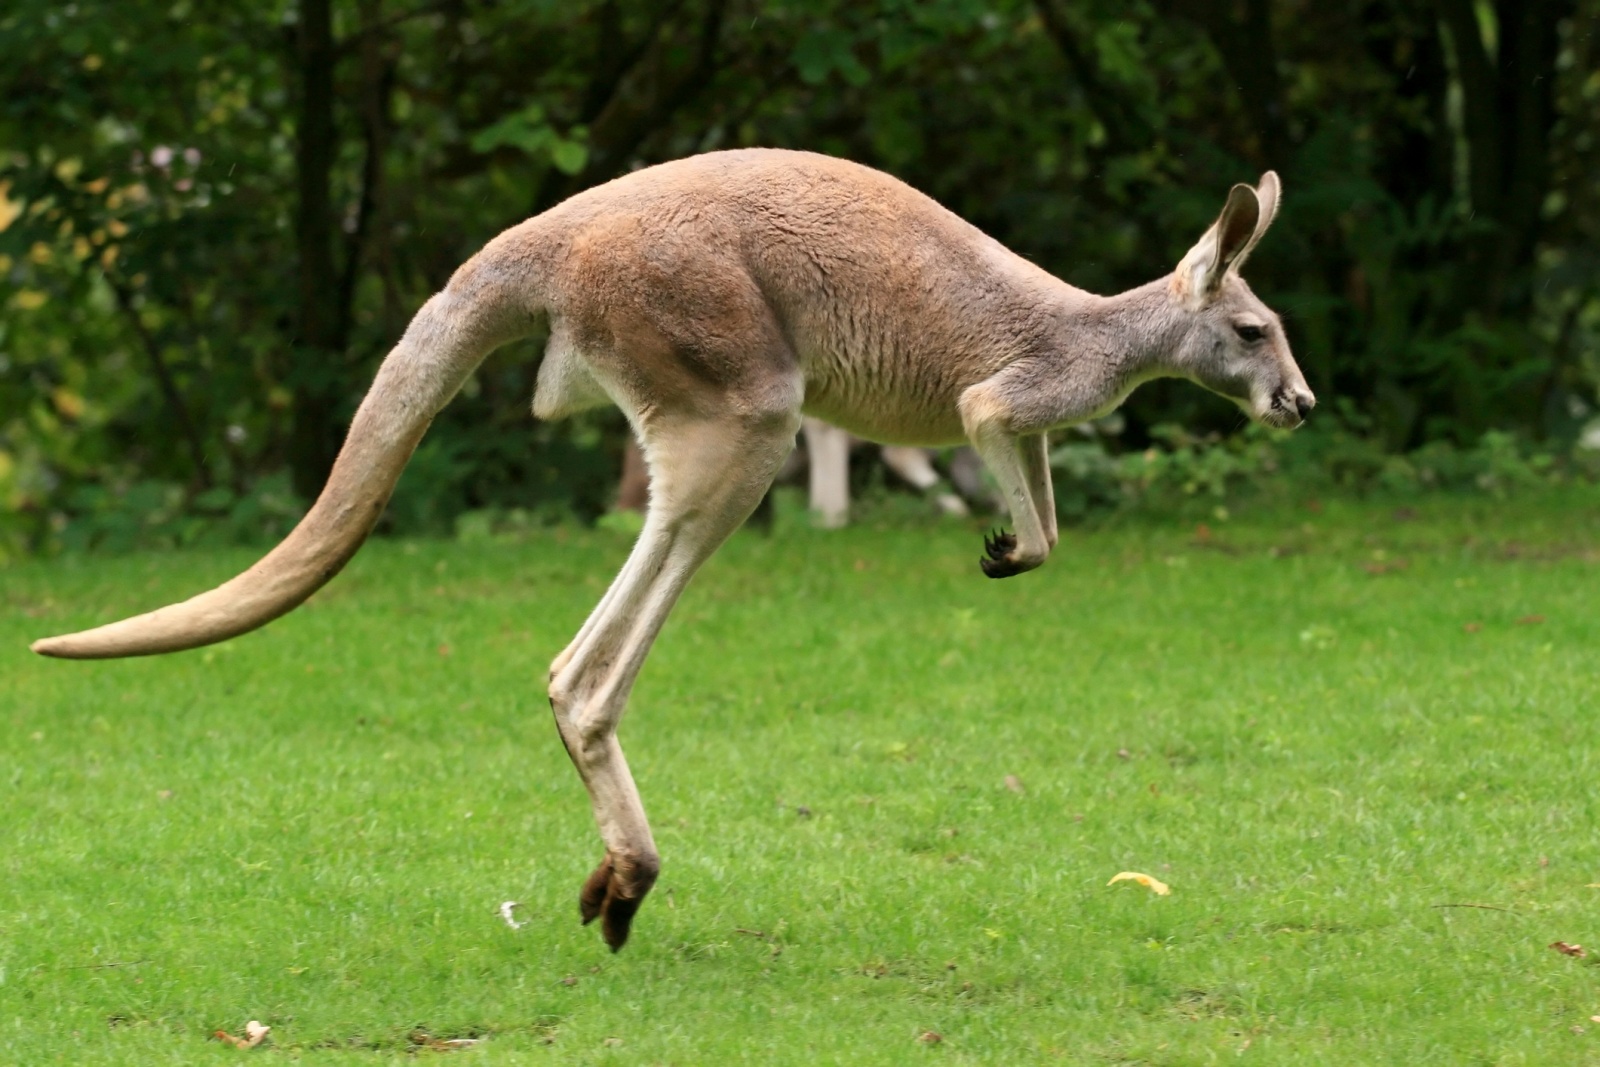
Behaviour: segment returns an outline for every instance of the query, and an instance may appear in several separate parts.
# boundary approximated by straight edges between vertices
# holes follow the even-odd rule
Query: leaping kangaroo
[[[548,692],[560,736],[589,792],[606,855],[579,893],[582,922],[597,918],[613,952],[626,942],[634,915],[659,875],[659,855],[616,734],[634,681],[671,608],[697,569],[754,509],[794,442],[804,412],[879,442],[930,445],[971,441],[1008,500],[1015,530],[986,539],[981,571],[995,579],[1042,565],[1058,539],[1045,434],[1113,410],[1140,382],[1182,376],[1232,400],[1268,426],[1297,427],[1315,403],[1274,315],[1237,273],[1277,212],[1281,186],[1274,172],[1232,188],[1219,217],[1168,276],[1113,297],[1095,296],[1062,282],[890,175],[846,161],[802,152],[750,149],[712,153],[650,167],[584,192],[494,238],[425,303],[376,374],[318,501],[285,540],[243,574],[187,601],[93,629],[34,642],[33,652],[63,658],[108,658],[172,652],[226,640],[261,626],[299,605],[344,567],[377,522],[400,473],[432,420],[492,349],[548,325],[549,340],[537,380],[532,412],[547,420],[611,402],[625,413],[642,446],[653,484],[648,517],[626,563],[580,631],[550,666]]]

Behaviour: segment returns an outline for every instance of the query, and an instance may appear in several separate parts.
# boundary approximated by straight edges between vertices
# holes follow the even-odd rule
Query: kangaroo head
[[[1242,183],[1234,186],[1218,219],[1183,258],[1170,279],[1169,290],[1186,323],[1173,358],[1174,371],[1239,404],[1253,419],[1274,427],[1289,428],[1300,426],[1316,401],[1292,355],[1279,318],[1255,296],[1238,271],[1275,217],[1282,189],[1275,172],[1264,173],[1256,189]]]

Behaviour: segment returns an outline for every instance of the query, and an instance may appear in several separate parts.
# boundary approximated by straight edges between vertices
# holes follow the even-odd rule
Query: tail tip
[[[67,636],[57,636],[38,639],[31,643],[30,650],[34,653],[44,656],[55,658],[70,658],[69,642]]]

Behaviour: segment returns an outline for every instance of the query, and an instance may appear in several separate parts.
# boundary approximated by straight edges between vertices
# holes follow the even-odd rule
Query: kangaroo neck
[[[1183,324],[1169,292],[1167,278],[1163,278],[1109,297],[1090,296],[1074,303],[1063,324],[1067,334],[1063,350],[1095,360],[1121,380],[1145,380],[1173,375],[1173,356],[1181,339]]]

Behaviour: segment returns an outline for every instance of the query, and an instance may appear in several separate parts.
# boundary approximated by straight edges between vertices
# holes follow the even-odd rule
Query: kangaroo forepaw
[[[1016,574],[1027,568],[1018,566],[1010,556],[1017,546],[1017,540],[1014,534],[996,528],[984,540],[985,557],[979,559],[980,566],[984,574],[991,578],[1002,578]]]
[[[1000,561],[1005,560],[1009,553],[1016,548],[1017,542],[1015,535],[1000,529],[996,529],[984,539],[984,547],[989,560]]]
[[[580,914],[584,926],[600,917],[603,938],[614,952],[619,951],[628,940],[632,920],[659,875],[659,859],[653,855],[634,857],[616,857],[609,853],[585,882],[579,897]]]
[[[1043,562],[1043,557],[1035,559],[1024,559],[1017,556],[1018,541],[1015,535],[1001,530],[996,530],[984,540],[986,556],[978,560],[983,573],[989,578],[1005,578],[1034,569]]]

